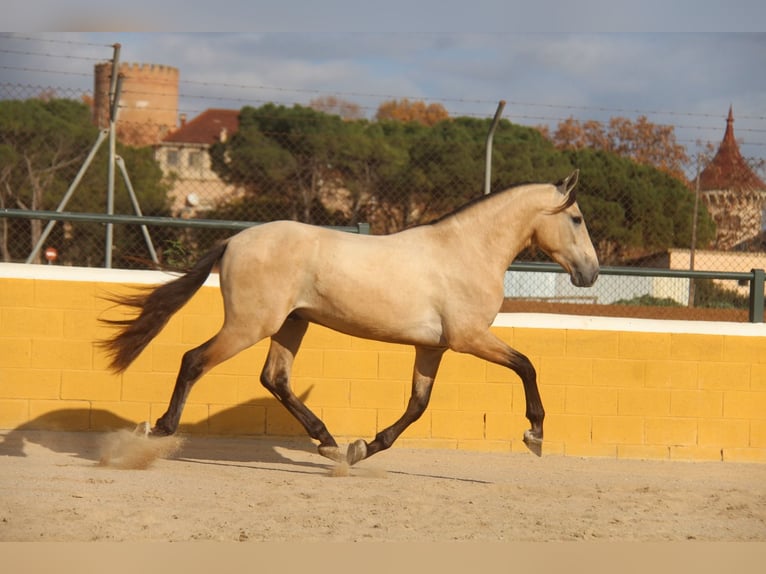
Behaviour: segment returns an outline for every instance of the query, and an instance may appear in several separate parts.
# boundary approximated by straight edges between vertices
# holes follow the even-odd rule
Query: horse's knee
[[[273,379],[272,375],[270,374],[265,369],[261,372],[260,379],[260,384],[268,390],[274,394],[276,390],[276,386]]]
[[[183,355],[181,363],[180,372],[184,380],[189,380],[193,381],[198,379],[203,374],[206,362],[205,360],[204,353],[205,347],[203,346],[188,351]]]
[[[265,368],[260,377],[261,384],[281,402],[288,399],[291,394],[289,383],[289,376],[287,372],[283,370],[276,371],[266,368]]]

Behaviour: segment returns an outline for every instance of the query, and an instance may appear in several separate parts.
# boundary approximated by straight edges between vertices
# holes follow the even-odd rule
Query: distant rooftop
[[[750,191],[755,190],[766,191],[766,184],[755,174],[742,156],[735,138],[733,125],[734,121],[732,108],[730,107],[724,136],[717,152],[713,159],[700,174],[700,191],[730,190],[735,191]]]
[[[207,109],[193,119],[187,122],[182,119],[181,126],[176,130],[167,135],[162,141],[166,143],[203,144],[210,145],[220,141],[224,138],[229,137],[239,129],[239,111],[224,109]]]

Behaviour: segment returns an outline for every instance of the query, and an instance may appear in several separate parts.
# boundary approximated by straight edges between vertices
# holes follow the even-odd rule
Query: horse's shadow
[[[250,463],[283,464],[326,469],[328,461],[318,456],[316,462],[306,461],[306,454],[316,455],[316,447],[297,422],[287,421],[282,425],[284,436],[257,434],[236,436],[210,433],[209,428],[233,428],[238,420],[254,406],[270,408],[283,408],[275,399],[266,398],[252,400],[221,411],[198,423],[181,425],[178,434],[183,440],[179,449],[171,458],[208,464],[243,464]],[[129,420],[103,409],[61,409],[48,412],[9,431],[0,434],[0,456],[26,457],[25,447],[27,443],[37,444],[52,451],[71,455],[77,458],[95,462],[99,461],[105,434],[124,429],[134,430],[138,421]]]

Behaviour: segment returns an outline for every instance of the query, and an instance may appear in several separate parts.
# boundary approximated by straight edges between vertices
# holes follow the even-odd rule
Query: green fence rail
[[[240,230],[262,224],[261,222],[250,222],[223,220],[195,219],[185,219],[166,217],[130,215],[110,215],[86,213],[24,210],[4,208],[0,210],[0,217],[63,221],[147,225],[177,227]],[[749,321],[755,323],[764,322],[764,284],[766,280],[766,272],[762,269],[753,269],[748,272],[728,272],[616,266],[603,266],[599,273],[603,275],[682,278],[689,279],[709,279],[747,281],[749,285]],[[558,264],[543,262],[514,262],[508,270],[515,271],[523,271],[555,273],[565,272]],[[326,226],[326,227],[353,233],[370,234],[370,227],[368,223],[360,223],[355,226]]]
[[[762,269],[753,269],[748,272],[733,272],[671,269],[659,268],[615,266],[601,266],[600,275],[683,278],[688,279],[710,279],[725,280],[748,281],[749,285],[749,322],[764,322],[764,283],[766,279],[766,272]],[[555,263],[535,262],[514,262],[509,269],[517,271],[546,272],[564,273],[566,271]]]
[[[172,227],[219,229],[241,230],[263,224],[263,222],[254,222],[208,219],[192,219],[139,215],[112,215],[72,212],[40,211],[4,208],[0,210],[0,217],[78,222],[128,224],[163,226]],[[322,226],[324,227],[353,233],[370,234],[370,225],[366,223],[359,223],[354,226]]]

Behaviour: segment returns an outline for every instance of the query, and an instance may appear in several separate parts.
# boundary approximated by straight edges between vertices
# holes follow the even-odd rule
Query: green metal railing
[[[749,321],[755,323],[764,321],[764,283],[766,279],[766,272],[762,269],[753,269],[749,272],[733,272],[689,270],[638,267],[602,266],[600,270],[600,275],[634,276],[643,277],[660,277],[694,279],[710,279],[725,280],[748,281],[749,285]],[[509,269],[516,271],[549,272],[563,273],[566,271],[555,263],[533,262],[514,262]]]
[[[79,222],[149,225],[173,227],[240,230],[263,224],[263,222],[251,222],[227,220],[203,219],[184,219],[180,218],[138,215],[112,215],[72,212],[40,211],[0,208],[0,217]],[[366,223],[360,223],[354,226],[322,226],[324,227],[353,233],[364,234],[370,234],[370,225]]]
[[[177,227],[240,230],[262,224],[258,222],[249,222],[225,220],[191,219],[137,215],[111,215],[84,213],[11,209],[0,209],[0,217],[61,221],[148,225]],[[764,322],[764,284],[766,280],[766,272],[762,269],[753,269],[749,272],[736,272],[685,270],[656,268],[605,266],[600,269],[600,275],[683,278],[690,279],[710,279],[744,281],[749,282],[749,321],[755,323]],[[537,262],[514,262],[508,270],[521,271],[565,273],[563,269],[555,263]],[[360,234],[370,234],[370,227],[369,223],[360,223],[354,226],[326,226],[330,228]]]

